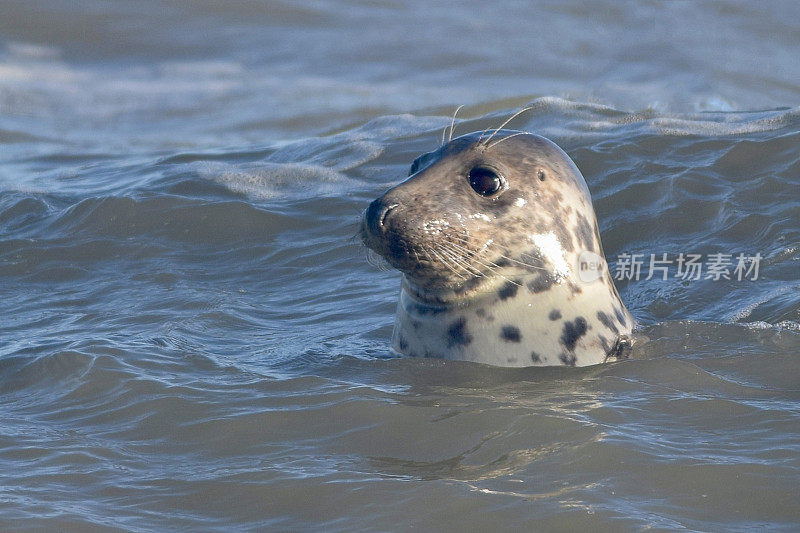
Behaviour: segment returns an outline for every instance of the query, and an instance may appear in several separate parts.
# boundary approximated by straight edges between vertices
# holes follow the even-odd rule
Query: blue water
[[[800,64],[799,8],[792,2],[538,2],[425,4],[420,2],[102,1],[0,2],[0,529],[61,531],[280,530],[685,529],[703,531],[798,530],[800,522]],[[371,265],[357,235],[360,214],[371,200],[404,177],[415,156],[437,147],[457,105],[456,134],[497,126],[520,107],[533,107],[511,125],[547,136],[564,148],[582,171],[592,192],[607,258],[614,266],[620,254],[761,254],[758,280],[684,280],[677,277],[619,280],[616,285],[647,339],[628,361],[595,367],[504,369],[466,363],[398,358],[388,352],[400,275]]]

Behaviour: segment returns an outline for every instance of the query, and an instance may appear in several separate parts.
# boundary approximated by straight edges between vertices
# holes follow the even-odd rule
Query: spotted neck
[[[524,279],[498,279],[478,296],[445,304],[424,302],[415,296],[408,283],[404,283],[401,289],[393,336],[393,349],[404,355],[472,361],[501,366],[543,366],[558,365],[581,366],[596,364],[621,356],[634,322],[620,299],[607,272],[592,282],[577,282],[572,279],[558,279],[546,273]]]

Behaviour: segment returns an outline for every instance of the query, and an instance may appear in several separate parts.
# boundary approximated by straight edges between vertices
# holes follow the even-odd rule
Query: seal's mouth
[[[455,303],[487,291],[495,282],[487,272],[471,259],[474,254],[463,241],[467,238],[452,233],[431,235],[423,230],[416,230],[401,218],[401,209],[395,204],[382,209],[366,209],[361,223],[360,236],[364,245],[380,256],[390,265],[401,272],[407,292],[420,301],[431,304]]]
[[[369,223],[363,222],[361,229],[361,237],[364,245],[383,258],[394,268],[415,280],[420,286],[431,287],[446,284],[448,279],[437,274],[443,269],[438,263],[435,256],[423,246],[416,246],[393,231],[377,234],[371,229]]]

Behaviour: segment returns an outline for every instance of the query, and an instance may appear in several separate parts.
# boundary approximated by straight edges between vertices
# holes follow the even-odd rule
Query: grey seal
[[[471,361],[501,366],[592,365],[629,356],[633,319],[618,295],[605,262],[597,222],[587,184],[573,161],[552,141],[528,132],[498,129],[490,133],[475,132],[452,139],[433,152],[421,155],[412,164],[408,178],[372,202],[363,214],[360,231],[363,242],[403,274],[392,341],[393,350],[405,355]]]

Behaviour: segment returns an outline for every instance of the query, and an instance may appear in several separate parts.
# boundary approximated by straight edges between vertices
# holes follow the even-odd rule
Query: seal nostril
[[[384,227],[389,214],[399,205],[397,204],[391,204],[393,205],[386,206],[380,217],[379,224],[382,227]]]
[[[382,201],[382,199],[377,199],[368,206],[365,216],[366,222],[372,232],[381,232],[385,230],[386,222],[389,215],[399,204],[387,204]]]

